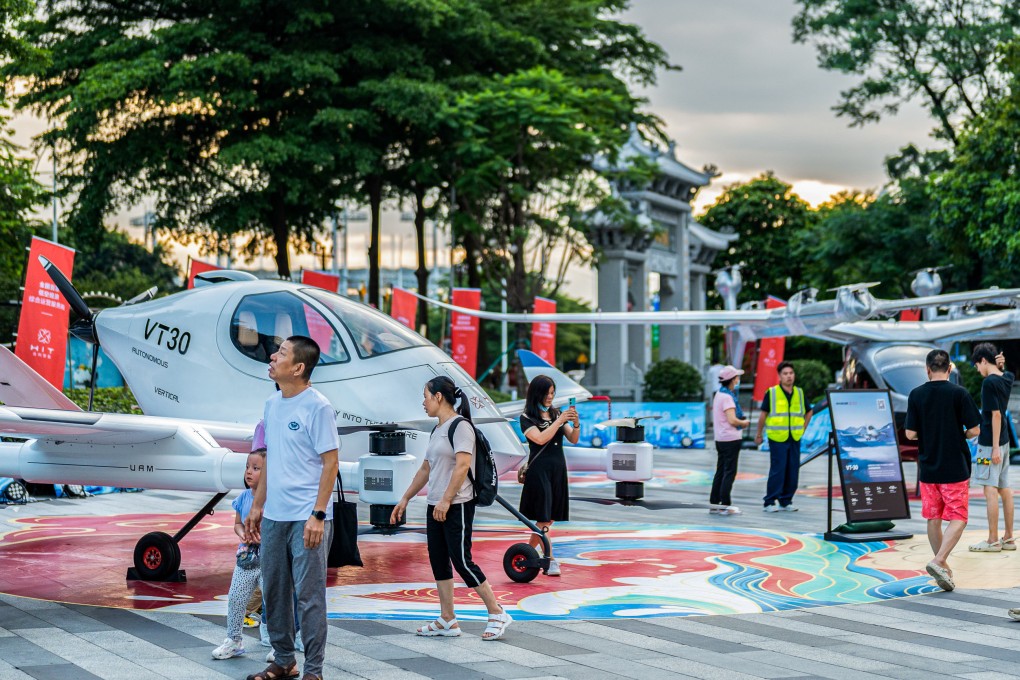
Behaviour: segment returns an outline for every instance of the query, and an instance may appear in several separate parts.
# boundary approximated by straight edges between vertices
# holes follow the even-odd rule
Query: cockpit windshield
[[[385,314],[367,306],[319,289],[303,289],[304,292],[334,312],[341,322],[350,332],[355,341],[356,350],[361,358],[368,358],[411,347],[428,345],[428,341]]]
[[[916,387],[928,381],[925,365],[925,359],[931,347],[912,345],[886,347],[876,352],[874,360],[876,367],[890,389],[898,394],[907,395]]]
[[[268,364],[272,355],[287,338],[294,335],[302,335],[313,338],[320,347],[320,365],[347,362],[350,357],[340,335],[319,311],[293,293],[287,292],[272,292],[243,296],[235,310],[231,322],[231,339],[235,347],[244,355],[259,362]]]

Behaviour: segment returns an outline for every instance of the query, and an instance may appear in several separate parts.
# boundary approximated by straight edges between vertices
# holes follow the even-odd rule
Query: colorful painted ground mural
[[[559,578],[541,576],[530,584],[514,584],[501,570],[505,549],[527,537],[517,524],[481,522],[475,532],[474,557],[489,577],[497,596],[518,619],[552,620],[705,615],[773,611],[872,601],[916,594],[934,590],[922,567],[896,558],[902,547],[880,542],[861,544],[829,544],[816,535],[754,529],[619,523],[566,523],[556,532],[555,551],[565,574]],[[14,523],[24,527],[0,537],[0,593],[89,605],[224,615],[236,541],[227,512],[202,522],[182,544],[187,583],[147,583],[124,580],[136,538],[151,530],[171,531],[187,520],[187,515],[25,518]],[[390,537],[368,532],[359,538],[364,569],[346,568],[329,573],[329,615],[334,618],[421,619],[438,614],[434,583],[427,563],[424,528],[418,526]],[[484,609],[472,589],[457,586],[458,614],[464,619],[484,618]]]

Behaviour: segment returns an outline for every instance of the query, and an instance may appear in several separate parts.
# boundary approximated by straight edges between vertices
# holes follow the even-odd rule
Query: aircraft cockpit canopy
[[[304,289],[303,291],[334,313],[355,341],[355,348],[361,358],[365,359],[412,347],[429,345],[428,341],[388,316],[374,309],[320,289]]]
[[[241,298],[233,314],[230,329],[230,335],[233,345],[244,355],[266,365],[285,339],[293,335],[304,335],[312,338],[319,344],[321,353],[319,364],[324,365],[347,362],[351,358],[337,329],[325,318],[321,312],[292,292],[280,291],[248,295]]]
[[[927,381],[927,375],[925,365],[925,359],[932,347],[913,345],[895,345],[879,349],[875,354],[874,361],[878,370],[883,377],[887,386],[894,392],[907,395],[915,388]]]

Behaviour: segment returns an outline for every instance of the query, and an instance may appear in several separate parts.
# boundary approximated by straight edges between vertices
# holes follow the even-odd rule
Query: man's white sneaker
[[[774,505],[768,505],[764,506],[763,511],[769,513],[774,513],[779,511],[777,510],[779,510],[777,506],[773,504]]]
[[[795,512],[800,509],[791,504],[789,505],[779,507],[779,511],[786,512]]]
[[[224,660],[239,656],[243,656],[246,652],[243,646],[239,643],[230,638],[226,638],[220,646],[213,650],[212,655],[213,659]]]
[[[270,649],[265,659],[266,663],[275,663],[275,657],[274,650]]]
[[[554,558],[550,558],[550,565],[546,575],[550,576],[560,576],[561,572],[559,564]]]

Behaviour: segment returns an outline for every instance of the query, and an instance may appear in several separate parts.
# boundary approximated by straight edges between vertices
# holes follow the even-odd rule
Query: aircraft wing
[[[786,307],[769,309],[712,310],[552,313],[498,313],[460,307],[415,294],[420,299],[454,312],[487,320],[520,323],[546,322],[627,325],[664,325],[727,326],[738,332],[744,340],[806,334],[826,329],[838,323],[862,320],[874,315],[876,300],[867,290],[869,285],[842,286],[837,292],[835,299],[820,301],[814,299],[814,290],[801,292],[793,296]]]
[[[975,314],[956,319],[910,322],[884,321],[864,321],[837,325],[818,335],[826,339],[842,343],[863,340],[881,342],[923,342],[940,343],[965,339],[974,341],[1013,338],[1020,335],[1020,310],[1003,310],[1003,311]]]
[[[172,420],[148,416],[97,413],[93,412],[73,412],[58,410],[15,407],[0,407],[0,434],[7,436],[61,442],[88,443],[98,445],[141,445],[172,437],[178,432],[180,425]]]
[[[57,409],[73,411],[82,411],[77,405],[4,346],[0,345],[0,404],[47,409]]]
[[[39,483],[96,484],[111,486],[173,489],[210,492],[224,492],[242,485],[246,457],[221,446],[206,430],[184,421],[150,416],[66,411],[17,407],[0,407],[0,434],[28,441],[0,444],[0,477],[11,477]]]
[[[928,307],[941,307],[972,304],[982,304],[1006,306],[1013,307],[1020,303],[1020,289],[1008,289],[991,288],[987,289],[896,300],[876,300],[876,313],[883,315],[889,315],[903,310]]]

